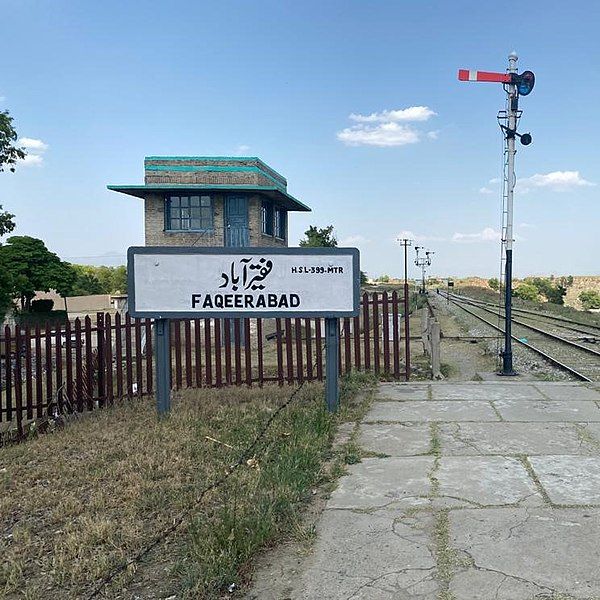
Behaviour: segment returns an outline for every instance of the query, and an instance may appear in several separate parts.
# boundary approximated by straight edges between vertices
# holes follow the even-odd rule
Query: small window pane
[[[196,207],[200,205],[200,198],[197,196],[194,196],[190,197],[190,204],[192,207]]]
[[[184,230],[190,229],[190,220],[188,219],[182,219],[181,222],[181,229]]]
[[[172,207],[179,207],[180,205],[180,201],[179,197],[171,197],[170,199],[170,203]]]
[[[171,219],[170,228],[174,230],[178,230],[181,229],[181,221],[182,220],[174,218],[176,219]]]
[[[195,230],[199,230],[202,228],[201,225],[201,220],[196,218],[192,218],[191,221],[191,229]]]
[[[201,205],[206,207],[210,207],[211,205],[211,197],[209,196],[202,196],[201,199]]]

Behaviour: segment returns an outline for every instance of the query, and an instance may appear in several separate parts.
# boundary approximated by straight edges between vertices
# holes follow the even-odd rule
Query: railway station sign
[[[260,248],[132,247],[128,249],[129,311],[134,316],[160,319],[181,318],[317,317],[334,318],[355,316],[359,313],[360,290],[359,251],[354,248]]]

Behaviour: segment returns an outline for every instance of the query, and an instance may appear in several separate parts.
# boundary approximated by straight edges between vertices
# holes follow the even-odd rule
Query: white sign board
[[[358,314],[360,286],[359,251],[353,248],[206,248],[184,247],[133,247],[128,250],[129,312],[136,317],[176,318],[217,317],[229,318],[250,317],[335,317],[354,316]]]

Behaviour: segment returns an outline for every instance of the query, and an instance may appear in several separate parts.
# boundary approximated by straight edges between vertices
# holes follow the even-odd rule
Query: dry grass
[[[269,385],[263,389],[191,390],[177,398],[170,418],[158,420],[151,400],[132,401],[90,414],[61,430],[3,450],[0,459],[0,598],[86,598],[94,583],[145,545],[177,515],[191,506],[200,488],[222,475],[239,455],[272,412],[293,390]],[[246,565],[254,552],[295,528],[297,512],[313,487],[325,478],[321,467],[328,454],[335,420],[324,411],[321,386],[306,384],[291,407],[282,412],[267,436],[268,444],[256,457],[257,461],[238,469],[223,487],[209,495],[183,529],[149,555],[136,574],[130,570],[105,591],[104,598],[158,598],[171,593],[180,598],[224,598],[223,591],[229,584],[243,582]],[[207,441],[206,435],[222,442]]]

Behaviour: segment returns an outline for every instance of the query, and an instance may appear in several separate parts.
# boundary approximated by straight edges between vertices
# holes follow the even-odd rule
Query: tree
[[[12,296],[20,298],[21,308],[29,311],[31,301],[37,291],[45,291],[56,290],[60,295],[65,296],[69,294],[76,280],[76,273],[69,263],[61,261],[57,255],[49,251],[42,240],[26,236],[15,236],[8,238],[6,245],[0,247],[0,252],[4,260],[7,271],[12,280]]]
[[[24,148],[19,148],[15,145],[18,135],[12,123],[13,120],[8,111],[0,111],[0,171],[1,173],[6,165],[11,172],[14,172],[16,163],[20,159],[24,159],[26,155]]]
[[[302,247],[337,247],[337,240],[333,232],[334,227],[331,225],[320,229],[315,226],[310,226],[308,230],[305,233],[306,238],[300,240],[299,245]]]
[[[556,279],[556,284],[554,276],[549,278],[535,277],[526,279],[525,282],[534,286],[538,291],[538,293],[544,296],[548,302],[561,305],[564,304],[564,297],[566,294],[566,285],[567,281],[563,278]]]
[[[491,278],[488,280],[488,284],[491,289],[495,291],[499,290],[500,283],[499,282],[498,278]]]
[[[583,306],[584,310],[600,309],[600,292],[593,290],[587,290],[580,293],[578,297]]]
[[[90,269],[83,265],[71,265],[76,275],[75,281],[71,291],[71,295],[76,296],[80,296],[100,294],[104,293],[102,285],[95,273]]]
[[[517,286],[514,292],[514,295],[524,300],[527,300],[535,302],[539,301],[539,292],[537,287],[530,283],[522,283],[518,286]]]
[[[389,283],[390,279],[390,276],[386,274],[379,276],[376,280],[377,282],[384,283]]]
[[[14,218],[15,215],[2,210],[2,205],[0,205],[0,238],[4,235],[13,231],[15,227]]]

